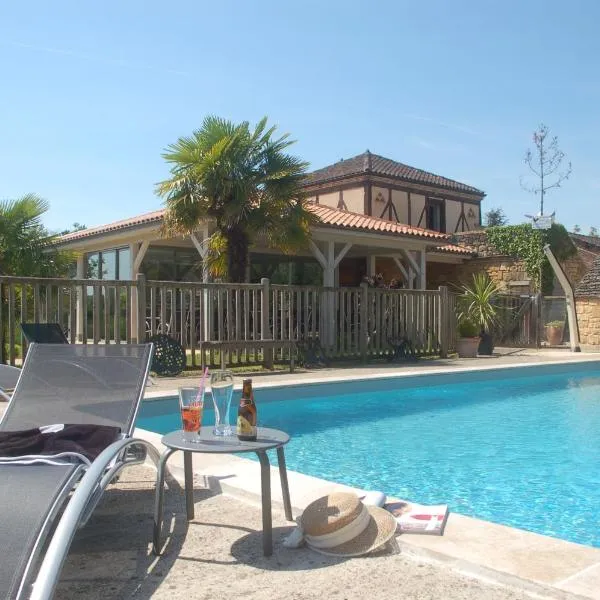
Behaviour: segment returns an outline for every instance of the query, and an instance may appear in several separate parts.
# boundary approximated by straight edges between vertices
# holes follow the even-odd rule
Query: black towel
[[[50,456],[66,452],[81,454],[92,462],[105,448],[118,439],[120,432],[120,428],[112,426],[77,424],[66,424],[59,430],[55,430],[62,426],[54,426],[44,433],[45,427],[18,431],[0,431],[0,457],[16,457],[28,455],[45,455]]]

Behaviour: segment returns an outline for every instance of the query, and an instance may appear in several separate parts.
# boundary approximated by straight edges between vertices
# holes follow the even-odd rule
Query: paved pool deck
[[[272,468],[275,544],[273,557],[265,558],[261,552],[259,463],[235,456],[194,455],[196,519],[187,523],[182,486],[183,460],[180,452],[169,460],[170,477],[166,500],[166,522],[170,532],[163,557],[155,557],[150,553],[154,471],[142,465],[125,471],[119,482],[111,486],[88,525],[77,534],[55,598],[105,600],[130,597],[144,599],[182,598],[298,599],[321,598],[345,600],[400,598],[431,600],[479,599],[508,600],[531,598],[573,599],[600,599],[600,550],[451,513],[443,536],[398,535],[399,552],[382,551],[372,556],[344,560],[322,556],[308,549],[289,550],[281,542],[293,525],[284,520],[277,468]],[[328,380],[450,372],[467,369],[600,359],[600,355],[548,350],[500,351],[499,355],[486,359],[424,361],[410,365],[383,365],[260,376],[254,376],[255,386]],[[295,517],[313,499],[332,490],[347,487],[290,471],[289,482]],[[147,388],[148,397],[173,393],[181,382],[187,379],[164,379]],[[162,450],[159,435],[137,429],[139,435],[151,440]]]

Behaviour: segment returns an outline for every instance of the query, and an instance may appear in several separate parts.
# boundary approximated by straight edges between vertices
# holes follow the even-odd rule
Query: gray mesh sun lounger
[[[51,599],[76,529],[85,524],[107,485],[124,466],[144,462],[147,453],[156,463],[159,455],[151,445],[131,437],[146,382],[152,350],[152,345],[52,345],[35,343],[30,346],[20,378],[0,424],[1,431],[15,431],[57,423],[110,425],[121,427],[122,437],[107,448],[88,466],[73,464],[0,465],[0,546],[2,553],[0,564],[0,599],[23,599],[46,600]]]
[[[58,323],[21,323],[21,329],[28,343],[61,344],[68,344],[69,342],[64,332]]]
[[[0,399],[10,400],[10,396],[9,392],[15,388],[21,372],[19,368],[4,364],[0,364]]]

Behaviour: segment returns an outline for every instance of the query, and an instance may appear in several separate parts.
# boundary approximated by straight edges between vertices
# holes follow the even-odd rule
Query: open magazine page
[[[448,505],[422,505],[411,503],[398,501],[385,504],[385,508],[393,514],[398,524],[398,531],[405,533],[419,533],[437,535],[442,535],[448,516]]]

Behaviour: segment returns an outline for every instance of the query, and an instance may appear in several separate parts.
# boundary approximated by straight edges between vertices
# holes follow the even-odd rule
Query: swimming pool
[[[600,548],[598,513],[600,505],[600,361],[565,365],[554,365],[431,375],[255,389],[260,425],[284,429],[293,437],[286,450],[288,469],[362,488],[383,490],[386,494],[425,503],[447,503],[452,511]],[[176,398],[144,402],[137,426],[163,433],[180,427]]]

